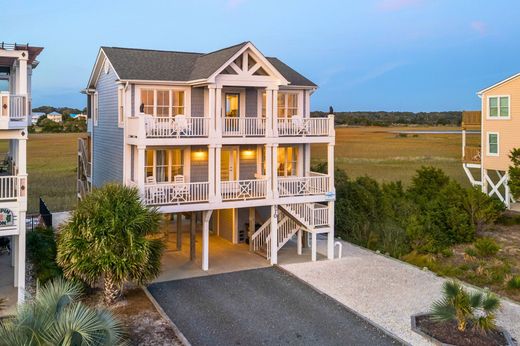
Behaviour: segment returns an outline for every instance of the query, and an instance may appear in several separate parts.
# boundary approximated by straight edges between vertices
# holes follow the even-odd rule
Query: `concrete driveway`
[[[274,267],[270,267],[152,284],[149,291],[180,330],[193,345],[369,345],[394,345],[400,343],[359,317],[331,298],[318,292],[298,279]]]

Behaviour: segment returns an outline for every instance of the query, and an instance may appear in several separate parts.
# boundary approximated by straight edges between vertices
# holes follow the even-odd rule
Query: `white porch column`
[[[209,224],[213,210],[209,210],[207,211],[203,211],[203,220],[202,243],[202,270],[207,271],[209,268]]]
[[[273,195],[274,199],[279,197],[278,182],[278,170],[277,172],[278,164],[278,160],[277,162],[278,155],[278,151],[277,153],[278,148],[278,144],[273,144],[272,147],[272,165],[271,163],[272,170],[271,174],[272,176],[272,185]]]
[[[267,137],[273,137],[273,112],[272,114],[273,108],[272,104],[273,96],[272,98],[273,92],[272,88],[266,88],[266,106],[265,104],[266,112],[266,133]]]
[[[215,121],[216,127],[216,137],[219,138],[222,136],[222,86],[217,86],[215,90],[215,115],[216,123]]]
[[[333,259],[334,257],[334,244],[335,224],[334,215],[335,202],[329,202],[328,205],[328,214],[329,224],[330,230],[327,235],[327,258],[329,259]]]
[[[138,146],[137,149],[137,173],[136,171],[137,179],[137,183],[138,187],[141,197],[145,198],[144,197],[145,179],[145,147],[143,146]]]
[[[328,190],[331,191],[335,191],[334,184],[334,143],[330,143],[328,144],[327,155],[327,163],[328,171],[327,173],[329,177],[329,185]]]
[[[297,254],[300,255],[302,254],[302,242],[303,230],[300,228],[297,233]]]
[[[215,199],[215,165],[215,145],[212,144],[208,146],[208,170],[209,192],[209,199],[210,203],[214,201]]]
[[[18,62],[17,77],[18,80],[16,93],[19,95],[27,95],[28,91],[27,74],[27,66],[28,56],[24,57],[22,57],[18,58]]]
[[[312,261],[316,261],[317,257],[317,234],[314,232],[312,232],[311,235],[311,259]]]
[[[267,198],[272,200],[273,196],[273,192],[274,188],[272,180],[272,170],[273,172],[272,166],[273,162],[272,161],[272,145],[270,144],[266,144],[265,147],[265,154],[266,170],[265,172],[267,180]]]
[[[216,86],[214,85],[209,85],[208,88],[208,104],[209,102],[208,109],[209,113],[208,116],[210,119],[210,123],[209,134],[210,138],[215,138],[216,136],[216,119],[215,115],[216,103]]]
[[[511,200],[510,193],[511,195],[509,184],[509,176],[507,170],[505,173],[506,177],[504,183],[505,204],[507,209],[510,209],[511,205]]]
[[[271,260],[271,265],[277,264],[278,237],[278,227],[277,229],[278,221],[278,214],[277,205],[272,205],[271,207],[271,211],[270,238]]]
[[[222,145],[218,144],[215,147],[215,199],[216,201],[220,201],[222,200],[221,191],[221,153]]]
[[[303,145],[304,151],[304,174],[307,175],[311,170],[311,144],[305,144]]]
[[[273,88],[272,93],[272,107],[273,131],[273,135],[274,137],[278,137],[278,88]]]
[[[465,154],[466,140],[466,131],[464,128],[462,131],[462,158],[465,158]]]
[[[250,239],[249,244],[249,249],[252,253],[253,251],[253,243],[251,240],[252,235],[255,233],[256,229],[255,225],[256,221],[256,216],[255,214],[256,210],[254,207],[250,207],[249,210],[249,221],[248,238]]]
[[[19,216],[19,232],[17,244],[17,262],[15,266],[15,270],[17,273],[18,303],[23,303],[25,296],[25,273],[26,259],[25,261],[26,253],[26,224],[25,226],[26,211],[20,211]]]

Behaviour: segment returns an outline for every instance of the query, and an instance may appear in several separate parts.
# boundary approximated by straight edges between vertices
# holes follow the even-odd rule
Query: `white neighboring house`
[[[37,57],[44,48],[25,45],[1,43],[0,48],[0,69],[2,73],[0,78],[8,80],[9,90],[0,92],[0,139],[9,142],[8,151],[2,159],[2,166],[0,176],[0,236],[11,236],[12,262],[14,269],[14,284],[18,289],[18,302],[23,301],[25,289],[25,238],[26,227],[25,223],[27,207],[27,181],[26,158],[27,127],[31,122],[31,79],[32,71],[38,64]]]
[[[48,114],[47,113],[47,118],[57,123],[61,123],[63,121],[62,114],[59,113],[54,111]]]
[[[80,114],[70,114],[69,116],[74,119],[79,120],[81,119],[86,121],[87,119],[87,115],[82,113],[78,113]]]
[[[32,112],[31,124],[36,126],[37,120],[46,114],[43,112]]]
[[[158,207],[160,212],[166,214],[190,213],[194,219],[198,214],[202,221],[202,270],[209,270],[209,231],[235,244],[249,240],[251,251],[263,253],[272,264],[277,263],[277,253],[293,236],[297,236],[297,251],[301,255],[303,234],[311,238],[312,260],[316,260],[316,238],[318,234],[328,235],[328,258],[333,258],[334,214],[334,152],[335,136],[333,116],[310,118],[310,97],[318,86],[278,59],[264,56],[250,41],[209,53],[195,53],[107,47],[101,47],[86,89],[88,110],[89,136],[79,142],[78,193],[80,199],[93,187],[116,181],[138,188],[146,204]],[[323,173],[311,172],[311,144],[321,144],[327,147],[328,172]]]

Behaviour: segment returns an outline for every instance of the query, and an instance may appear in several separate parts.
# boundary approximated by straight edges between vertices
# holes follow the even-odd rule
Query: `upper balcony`
[[[461,125],[463,130],[480,130],[481,126],[481,111],[464,111],[462,115],[462,125]]]
[[[253,116],[239,117],[223,117],[217,122],[209,117],[192,117],[181,115],[170,117],[157,117],[145,114],[140,114],[135,117],[129,117],[127,124],[127,133],[129,137],[140,139],[162,139],[199,138],[210,138],[213,132],[215,137],[229,138],[282,137],[325,137],[334,136],[334,116],[315,118],[306,118],[299,116],[276,118],[274,124],[264,117]]]
[[[26,96],[16,95],[10,94],[6,92],[0,92],[0,129],[17,129],[24,128],[28,126],[29,116],[28,105]]]

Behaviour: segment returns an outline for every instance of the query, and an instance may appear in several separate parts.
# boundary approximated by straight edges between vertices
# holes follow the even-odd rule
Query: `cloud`
[[[482,36],[486,35],[488,32],[488,27],[486,23],[482,21],[476,20],[477,21],[472,21],[470,24],[471,29],[477,32],[478,33]]]
[[[245,3],[245,0],[227,0],[227,7],[231,9],[235,9],[239,7],[244,3]]]
[[[419,5],[423,3],[423,0],[380,0],[376,5],[377,9],[381,11],[389,12],[398,11],[412,7],[418,6]]]

